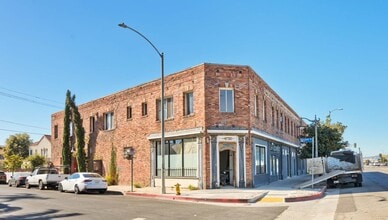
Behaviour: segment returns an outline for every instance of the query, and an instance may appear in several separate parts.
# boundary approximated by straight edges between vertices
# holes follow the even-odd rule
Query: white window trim
[[[225,113],[234,113],[234,89],[232,88],[219,88],[219,111]],[[231,90],[232,92],[232,110],[230,111],[229,112],[227,108],[226,110],[228,111],[221,111],[221,90]],[[226,101],[225,105],[226,107],[228,103]],[[224,100],[227,101],[227,98]]]

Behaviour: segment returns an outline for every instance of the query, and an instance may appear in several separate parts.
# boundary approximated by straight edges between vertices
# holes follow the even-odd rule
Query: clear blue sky
[[[341,122],[348,126],[344,136],[351,143],[357,143],[366,156],[388,153],[387,135],[388,111],[387,93],[388,72],[388,1],[359,1],[355,0],[331,1],[174,1],[97,1],[93,0],[43,1],[24,1],[2,0],[0,7],[0,146],[9,135],[17,133],[9,130],[28,131],[33,141],[38,141],[42,134],[50,132],[51,114],[63,109],[66,89],[77,95],[76,102],[80,104],[158,78],[160,74],[160,58],[145,40],[129,30],[117,27],[119,23],[124,22],[147,36],[159,50],[165,53],[165,73],[170,74],[204,62],[227,64],[249,65],[302,117],[325,119],[330,110],[338,108],[345,110],[332,112],[332,120]]]

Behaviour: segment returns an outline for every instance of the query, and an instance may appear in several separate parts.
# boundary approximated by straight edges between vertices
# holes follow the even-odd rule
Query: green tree
[[[13,172],[12,173],[16,170],[20,168],[23,162],[23,158],[20,155],[15,154],[7,156],[4,162],[4,166],[9,170]]]
[[[42,166],[45,162],[45,158],[43,156],[36,154],[34,155],[32,155],[27,158],[27,160],[31,165],[32,170],[36,168],[37,167]]]
[[[318,147],[318,157],[325,156],[329,156],[330,152],[338,150],[343,148],[347,146],[348,142],[344,141],[342,136],[346,128],[342,123],[329,124],[328,123],[322,124],[319,122],[317,123]],[[312,148],[312,143],[308,143],[300,149],[300,158],[311,158]],[[312,124],[304,128],[304,136],[310,137],[314,137],[315,133],[315,129],[314,124]]]
[[[84,149],[85,147],[85,131],[82,125],[82,121],[81,116],[75,103],[75,95],[71,96],[71,91],[67,90],[66,96],[64,118],[64,123],[62,155],[63,161],[62,159],[62,164],[64,168],[64,173],[69,173],[70,171],[69,169],[71,164],[72,156],[71,150],[73,146],[72,145],[71,129],[74,128],[75,135],[76,139],[76,151],[75,156],[77,161],[78,171],[81,172],[86,172],[86,154]]]
[[[74,94],[70,106],[71,106],[73,123],[75,127],[76,143],[76,158],[79,172],[85,172],[86,170],[86,154],[84,148],[85,150],[85,132],[82,123],[81,117],[77,107],[75,103],[75,97]]]
[[[62,165],[64,169],[64,174],[69,174],[70,172],[71,158],[71,139],[70,135],[71,117],[71,106],[70,108],[71,102],[71,94],[69,90],[67,90],[65,103],[64,118],[63,140],[62,153]]]
[[[381,163],[385,163],[388,162],[388,160],[387,155],[381,154],[380,152],[379,157],[378,161]]]
[[[12,155],[17,155],[21,157],[21,158],[25,158],[28,157],[29,153],[29,146],[30,146],[32,142],[28,134],[24,133],[20,133],[20,134],[11,135],[7,138],[4,151],[5,157],[6,158]]]
[[[118,183],[117,163],[116,157],[117,157],[116,153],[116,149],[114,147],[112,143],[111,156],[109,167],[109,173],[107,179],[108,184],[111,185],[117,185]]]

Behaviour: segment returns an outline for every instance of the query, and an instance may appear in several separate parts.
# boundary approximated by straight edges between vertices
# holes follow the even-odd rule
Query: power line
[[[0,128],[1,131],[7,131],[11,132],[24,133],[38,135],[47,135],[42,133],[29,132],[16,130],[4,129],[2,129]]]
[[[20,123],[14,122],[3,120],[0,119],[1,122],[3,122],[12,124],[19,125],[27,127],[35,128],[45,130],[51,130],[46,128],[45,128],[32,125],[29,125]]]
[[[7,93],[3,92],[0,92],[0,95],[15,99],[16,99],[29,102],[32,103],[41,105],[50,107],[58,109],[62,109],[64,107],[61,107],[54,105],[38,101],[37,101],[30,99],[22,97]]]
[[[54,102],[52,103],[62,104],[62,103],[57,101],[45,98],[40,97],[26,93],[10,89],[0,86],[0,89],[6,90],[12,92],[23,95],[31,97],[38,99],[40,99],[45,101]]]

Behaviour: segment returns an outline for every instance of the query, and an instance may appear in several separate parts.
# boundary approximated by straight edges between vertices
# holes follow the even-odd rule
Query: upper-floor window
[[[107,112],[109,113],[104,113],[104,130],[110,130],[114,129],[114,113],[112,112]]]
[[[91,116],[90,119],[89,123],[90,121],[90,133],[93,133],[95,130],[95,117],[93,116]]]
[[[142,104],[142,116],[147,116],[148,115],[147,104],[148,103],[144,102]]]
[[[165,98],[164,103],[164,117],[166,119],[164,120],[173,118],[173,98],[169,97],[171,98]],[[157,108],[157,120],[161,120],[162,117],[161,112],[161,104],[160,100],[157,100],[157,104],[156,102]]]
[[[54,138],[57,139],[58,137],[58,125],[55,125],[54,128]]]
[[[259,116],[259,96],[257,95],[255,95],[254,102],[254,116],[257,117]]]
[[[267,105],[266,100],[264,100],[263,111],[263,121],[267,122]]]
[[[131,106],[127,106],[127,119],[132,119],[132,107]]]
[[[283,130],[283,124],[284,122],[283,113],[280,113],[280,119],[279,117],[280,125],[280,130],[284,131]]]
[[[194,108],[193,103],[193,92],[186,92],[188,93],[184,93],[184,115],[190,115],[194,113],[193,106]]]
[[[234,112],[234,93],[233,89],[223,88],[222,87],[219,91],[219,108],[220,112]]]

